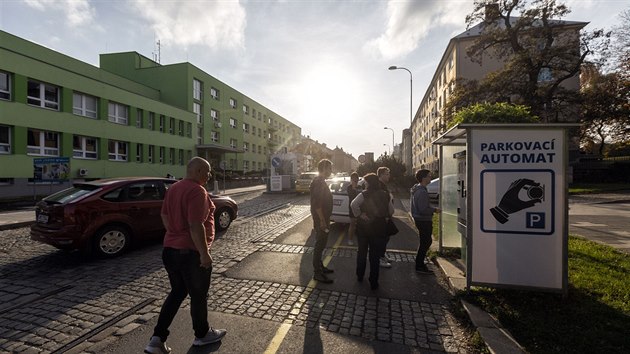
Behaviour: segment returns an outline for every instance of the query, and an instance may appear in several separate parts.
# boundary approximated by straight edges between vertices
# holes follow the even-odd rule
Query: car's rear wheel
[[[111,226],[107,226],[98,232],[94,240],[94,248],[97,254],[104,257],[116,257],[123,253],[128,248],[130,241],[130,232],[125,226],[113,225]]]
[[[221,231],[227,229],[230,225],[232,221],[232,216],[228,208],[222,208],[216,212],[214,217],[215,219],[215,228],[217,231]]]

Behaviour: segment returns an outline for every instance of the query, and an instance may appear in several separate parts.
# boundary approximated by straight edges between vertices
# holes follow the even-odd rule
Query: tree
[[[520,105],[514,105],[506,103],[483,103],[471,105],[460,110],[454,115],[452,120],[448,123],[449,127],[453,126],[460,123],[535,123],[540,121],[539,117],[532,115],[528,107]]]
[[[363,176],[368,173],[376,173],[379,167],[388,167],[390,170],[390,180],[393,184],[400,180],[403,180],[405,175],[406,167],[401,161],[390,155],[385,154],[380,156],[375,162],[369,161],[360,165],[357,169],[358,176]]]
[[[628,9],[623,12],[619,16],[621,23],[613,29],[612,35],[614,39],[613,46],[614,50],[612,51],[617,70],[622,77],[626,80],[630,80],[630,9]]]
[[[579,73],[581,65],[592,52],[592,46],[604,45],[609,35],[600,30],[580,36],[579,31],[583,24],[558,21],[571,11],[563,4],[557,4],[555,0],[500,0],[490,3],[486,0],[475,0],[473,12],[467,16],[466,21],[469,28],[480,22],[482,27],[481,34],[469,49],[467,53],[473,61],[481,63],[485,55],[504,62],[503,68],[489,75],[466,94],[460,90],[459,95],[454,95],[453,100],[446,108],[451,109],[463,106],[454,101],[459,97],[465,103],[476,97],[476,102],[512,102],[531,107],[532,113],[548,122],[558,122],[571,115],[570,107],[575,103],[572,99],[576,95],[561,85]]]
[[[580,140],[583,146],[599,146],[597,153],[603,155],[607,143],[615,143],[622,146],[630,140],[630,81],[621,72],[601,73],[597,67],[591,65],[584,68],[584,82],[581,90],[582,104],[582,112],[581,116],[582,122],[581,136]]]

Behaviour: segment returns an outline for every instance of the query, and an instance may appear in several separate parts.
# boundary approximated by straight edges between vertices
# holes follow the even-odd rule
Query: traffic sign
[[[281,159],[278,157],[273,157],[271,161],[272,166],[275,168],[279,167],[281,164]]]

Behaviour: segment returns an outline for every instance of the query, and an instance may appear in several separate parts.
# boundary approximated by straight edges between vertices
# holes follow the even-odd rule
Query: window
[[[255,120],[256,116],[256,110],[254,109],[252,109],[252,116]]]
[[[249,144],[248,142],[244,142],[243,144],[243,148],[246,153],[249,149]]]
[[[235,149],[237,146],[237,140],[232,138],[230,140],[230,147]]]
[[[97,117],[97,98],[93,96],[88,95],[78,92],[73,92],[73,114],[78,115],[96,119]]]
[[[155,113],[153,112],[149,112],[148,125],[148,129],[150,130],[154,130],[155,118]]]
[[[267,152],[267,147],[265,147],[267,146],[263,147],[263,152],[266,156]]]
[[[136,162],[142,162],[143,148],[143,144],[136,144]]]
[[[219,90],[213,87],[211,87],[210,93],[212,98],[217,99],[218,101],[219,97]]]
[[[178,135],[183,136],[184,136],[184,121],[180,120],[178,120]]]
[[[159,147],[159,163],[162,164],[164,163],[165,155],[165,147]]]
[[[55,132],[44,131],[33,129],[28,129],[27,136],[27,154],[30,155],[55,156],[59,156],[59,134]]]
[[[108,119],[111,122],[119,124],[128,125],[128,106],[123,105],[115,102],[109,102]]]
[[[249,124],[245,123],[243,123],[243,131],[246,133],[250,132],[249,131]]]
[[[10,154],[11,152],[11,130],[9,126],[6,126],[0,125],[0,154]]]
[[[171,117],[169,120],[169,132],[170,134],[174,134],[175,130],[175,119]]]
[[[112,140],[108,140],[108,157],[110,161],[128,161],[128,144],[127,142]]]
[[[237,125],[236,119],[232,118],[230,118],[229,123],[230,121],[230,126],[235,129],[236,129]]]
[[[258,145],[258,151],[257,149],[258,154],[261,154],[262,152],[262,146],[260,145]]]
[[[262,131],[259,127],[258,129],[258,137],[261,137],[262,133]]]
[[[138,108],[137,110],[136,119],[136,127],[138,128],[142,128],[143,124],[142,125],[143,115],[143,110]]]
[[[77,158],[88,159],[97,159],[98,155],[97,150],[98,143],[97,142],[97,138],[75,135],[73,137],[73,157]]]
[[[249,113],[249,107],[247,105],[243,105],[243,110],[244,114],[248,115]]]
[[[255,137],[256,133],[256,127],[253,127],[252,125],[252,130],[251,131],[252,135],[254,135]]]
[[[164,115],[160,115],[159,120],[159,130],[160,132],[164,132],[165,130],[165,117]]]
[[[213,109],[210,110],[210,111],[212,119],[216,121],[220,120],[219,119],[219,115],[218,111],[217,111]]]
[[[189,122],[187,122],[186,125],[186,136],[190,138],[191,136],[192,138],[192,124]]]
[[[215,131],[211,131],[211,140],[214,142],[219,142],[219,133]]]
[[[179,149],[178,155],[178,159],[179,165],[184,165],[184,151],[183,149]]]
[[[262,117],[262,115],[260,111],[259,111],[257,116],[259,121],[261,121]]]
[[[232,170],[236,168],[237,162],[237,160],[235,159],[230,159],[230,169],[232,169]]]
[[[169,164],[174,164],[175,162],[175,150],[174,148],[170,148],[169,151]]]
[[[0,71],[0,99],[9,100],[11,99],[11,75],[8,73]]]
[[[148,161],[149,163],[153,163],[154,161],[154,147],[153,145],[149,145],[148,150]]]
[[[198,103],[193,103],[193,111],[195,114],[197,118],[197,124],[202,124],[202,118],[201,109],[201,105]]]
[[[194,79],[193,80],[193,98],[196,100],[201,101],[203,96],[202,93],[202,85],[201,81]]]
[[[59,87],[52,85],[39,82],[31,80],[28,80],[27,91],[27,102],[28,104],[56,110],[59,110]]]
[[[550,68],[548,67],[542,67],[538,75],[538,82],[547,82],[553,80],[553,76]]]
[[[229,102],[230,107],[235,108],[236,108],[237,104],[237,101],[235,99],[231,98],[230,97]]]
[[[249,161],[245,160],[243,162],[243,169],[245,173],[249,168]]]
[[[252,153],[256,153],[256,144],[252,144]]]

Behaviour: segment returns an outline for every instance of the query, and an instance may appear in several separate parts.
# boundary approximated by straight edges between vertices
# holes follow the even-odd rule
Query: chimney
[[[499,5],[498,3],[490,3],[485,5],[485,22],[493,22],[498,18],[500,14],[500,10]]]

